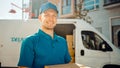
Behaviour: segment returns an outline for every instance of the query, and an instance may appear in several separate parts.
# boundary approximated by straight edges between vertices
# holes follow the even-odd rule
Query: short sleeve
[[[68,50],[67,41],[66,44],[66,50],[65,59],[65,63],[69,63],[71,61],[71,57]]]
[[[18,66],[24,66],[31,67],[33,62],[34,56],[34,50],[33,45],[33,41],[32,40],[34,39],[29,38],[25,38],[27,39],[24,39],[21,45],[20,58],[19,59]]]

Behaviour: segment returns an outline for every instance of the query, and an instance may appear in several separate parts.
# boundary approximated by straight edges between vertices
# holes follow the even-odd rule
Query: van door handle
[[[84,50],[81,50],[80,53],[81,56],[84,56]]]

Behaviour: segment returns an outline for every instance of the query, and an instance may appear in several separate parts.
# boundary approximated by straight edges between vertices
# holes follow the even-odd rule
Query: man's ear
[[[38,18],[41,22],[41,15],[39,15]]]

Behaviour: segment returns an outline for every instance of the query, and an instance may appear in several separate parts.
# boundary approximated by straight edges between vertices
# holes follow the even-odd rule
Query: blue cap
[[[49,9],[53,9],[54,10],[58,13],[57,7],[53,4],[49,2],[46,3],[42,5],[41,4],[40,10],[40,14]]]

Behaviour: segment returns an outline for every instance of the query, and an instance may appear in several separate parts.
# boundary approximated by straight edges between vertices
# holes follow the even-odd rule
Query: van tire
[[[120,68],[120,65],[110,64],[103,66],[103,68]]]

